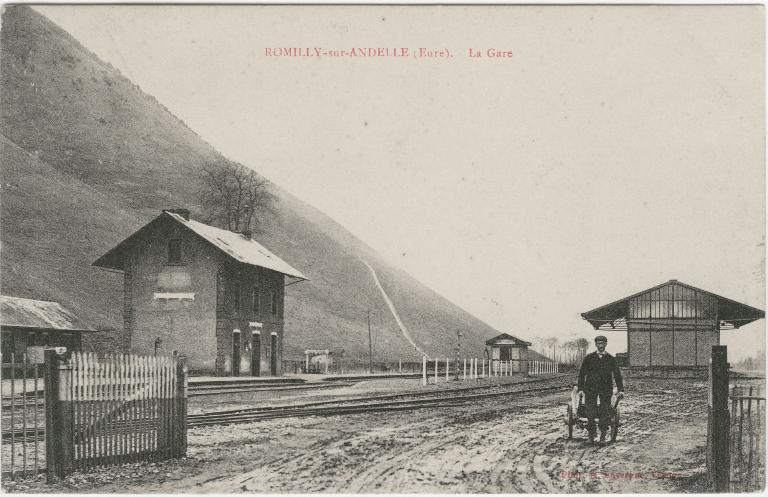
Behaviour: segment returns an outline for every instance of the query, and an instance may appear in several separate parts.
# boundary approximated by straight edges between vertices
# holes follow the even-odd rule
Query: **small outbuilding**
[[[720,344],[720,331],[725,330],[734,330],[766,316],[764,311],[675,280],[664,283],[581,314],[596,330],[611,332],[615,330],[627,331],[627,354],[629,367],[671,367],[684,368],[708,367],[712,346]]]
[[[2,361],[7,363],[12,361],[21,362],[23,355],[28,354],[31,362],[41,362],[43,347],[65,347],[69,350],[81,350],[82,342],[82,334],[96,331],[82,319],[57,302],[37,300],[7,296],[0,296],[0,332]]]
[[[492,371],[498,370],[500,362],[511,363],[512,372],[528,372],[528,348],[532,343],[525,341],[506,333],[503,333],[486,341],[486,360],[490,359]]]

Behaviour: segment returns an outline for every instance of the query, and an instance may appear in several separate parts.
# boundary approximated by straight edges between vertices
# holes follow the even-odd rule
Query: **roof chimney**
[[[247,239],[249,239],[249,240],[253,238],[253,233],[250,229],[246,229],[239,232],[239,233]]]
[[[190,211],[189,209],[179,208],[176,208],[172,209],[163,209],[163,212],[166,212],[176,214],[182,217],[187,221],[189,221],[190,215]]]

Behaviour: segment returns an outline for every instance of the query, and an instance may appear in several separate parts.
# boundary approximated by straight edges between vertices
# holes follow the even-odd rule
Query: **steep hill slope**
[[[0,210],[2,253],[2,293],[11,295],[56,300],[76,310],[98,326],[117,329],[120,325],[122,275],[91,268],[91,262],[159,213],[162,208],[188,206],[195,217],[200,165],[220,154],[153,99],[55,25],[26,6],[8,6],[2,20],[0,119],[3,201]],[[275,191],[280,200],[276,216],[268,222],[259,241],[306,274],[312,280],[286,288],[286,358],[299,357],[306,348],[344,348],[352,358],[368,357],[367,311],[371,309],[377,360],[413,359],[420,356],[401,331],[366,264],[370,264],[416,345],[432,356],[446,357],[453,350],[457,328],[465,333],[464,347],[480,355],[483,340],[498,333],[403,272],[383,262],[375,252],[327,216],[284,191]]]

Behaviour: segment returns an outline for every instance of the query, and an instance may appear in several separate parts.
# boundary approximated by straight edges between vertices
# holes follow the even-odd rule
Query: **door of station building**
[[[260,376],[261,348],[260,333],[252,333],[251,370],[251,376]]]
[[[270,373],[273,377],[277,375],[277,335],[272,333],[270,344]]]
[[[240,374],[241,346],[240,330],[236,329],[233,332],[233,336],[232,367],[232,375],[236,376]]]

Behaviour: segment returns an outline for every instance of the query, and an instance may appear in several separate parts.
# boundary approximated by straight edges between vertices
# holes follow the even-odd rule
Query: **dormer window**
[[[182,239],[170,239],[168,243],[168,264],[182,264]]]

